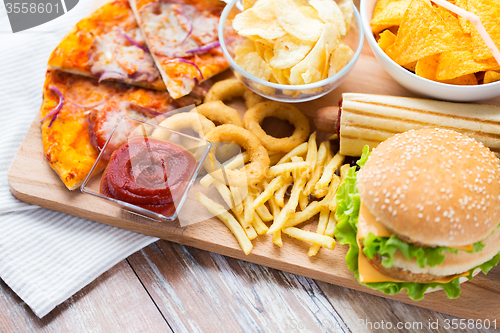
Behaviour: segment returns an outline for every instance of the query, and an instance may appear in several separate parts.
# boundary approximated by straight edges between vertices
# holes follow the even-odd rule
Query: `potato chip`
[[[500,67],[493,57],[485,61],[476,61],[473,56],[472,52],[468,50],[457,51],[447,52],[442,54],[437,68],[437,73],[436,75],[438,80],[449,80],[457,77],[482,71],[493,70],[499,69]]]
[[[259,78],[268,81],[272,73],[270,66],[262,59],[257,52],[250,52],[240,57],[238,63],[244,70],[253,75]]]
[[[388,30],[384,30],[380,35],[378,42],[379,47],[384,51],[391,45],[394,44],[396,37],[396,35],[392,33],[392,32]]]
[[[277,69],[281,69],[290,68],[294,66],[300,62],[309,52],[313,47],[314,44],[309,42],[303,42],[297,39],[292,36],[288,34],[278,39],[277,39],[273,49],[274,56],[269,62],[271,66]]]
[[[431,4],[429,0],[413,0],[410,4],[404,16],[398,31],[393,51],[394,60],[400,65],[405,65],[431,55],[457,49],[457,44],[452,34],[448,31],[441,18]]]
[[[302,13],[292,0],[274,0],[274,11],[277,21],[283,30],[300,40],[314,42],[318,40],[322,34],[324,23],[306,16]],[[280,36],[275,38],[282,37]]]
[[[320,18],[317,11],[315,9],[308,5],[304,6],[300,6],[299,9],[305,16],[312,18],[316,20],[320,20]]]
[[[289,81],[293,84],[304,84],[305,82],[304,78],[308,79],[313,78],[316,82],[322,79],[321,75],[326,64],[326,53],[331,53],[340,43],[340,34],[335,24],[329,23],[325,23],[323,32],[320,38],[316,43],[314,47],[305,58],[291,69]],[[327,48],[328,52],[325,52],[325,48]],[[320,76],[318,77],[318,72]]]
[[[254,5],[254,7],[244,11],[236,16],[233,21],[233,27],[240,35],[248,37],[254,36],[258,36],[264,39],[271,40],[285,35],[285,32],[278,23],[274,11],[274,3],[271,1],[266,1],[258,6]]]
[[[468,0],[468,10],[477,15],[484,27],[497,47],[500,48],[500,25],[499,21],[500,17],[500,4],[498,1],[482,0]],[[491,52],[487,47],[484,41],[476,29],[473,26],[471,31],[473,55],[475,60],[484,60],[493,56]]]
[[[346,27],[346,34],[349,32],[352,20],[354,15],[353,8],[353,1],[351,0],[345,0],[343,1],[337,2],[339,7],[341,10],[343,14]]]
[[[499,81],[500,81],[500,72],[494,71],[486,71],[484,77],[483,83],[485,84],[494,82]]]
[[[379,0],[376,5],[374,11],[373,17],[371,23],[372,31],[376,33],[384,29],[379,30],[381,26],[399,26],[403,19],[406,10],[410,4],[411,0]]]
[[[248,39],[246,41],[241,44],[235,47],[235,61],[238,62],[240,61],[238,59],[247,54],[251,52],[255,52],[256,51],[256,47],[254,42]]]
[[[339,47],[334,50],[330,57],[328,75],[329,78],[338,72],[347,65],[354,55],[354,53],[349,46],[344,44],[340,44]]]
[[[320,18],[324,23],[331,23],[336,24],[342,37],[346,35],[346,27],[343,14],[341,10],[335,1],[331,0],[310,0],[309,4],[317,11]]]

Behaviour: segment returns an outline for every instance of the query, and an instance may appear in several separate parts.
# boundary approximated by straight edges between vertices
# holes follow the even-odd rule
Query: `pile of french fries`
[[[336,207],[335,194],[349,168],[349,164],[342,165],[345,157],[339,153],[332,155],[330,141],[323,141],[318,147],[315,132],[310,135],[309,141],[303,143],[285,155],[270,153],[271,164],[262,183],[252,187],[235,187],[226,185],[212,178],[209,173],[199,181],[203,187],[215,186],[229,210],[209,198],[201,192],[197,193],[197,200],[222,221],[235,236],[245,254],[249,254],[253,247],[251,241],[259,235],[272,234],[272,240],[275,245],[282,247],[282,233],[292,237],[312,244],[308,252],[309,257],[316,255],[321,247],[335,249],[334,230],[336,225],[335,214]],[[245,152],[224,165],[224,168],[236,169],[248,161],[248,154]],[[316,233],[300,228],[318,220]],[[340,177],[335,174],[340,167]],[[315,218],[319,213],[319,219]]]

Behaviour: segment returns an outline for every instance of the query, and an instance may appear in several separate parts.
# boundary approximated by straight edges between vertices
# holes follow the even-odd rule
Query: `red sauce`
[[[101,193],[106,196],[130,203],[166,216],[174,215],[175,209],[174,202],[181,196],[196,167],[196,162],[194,156],[184,148],[171,143],[153,139],[141,138],[133,138],[114,151],[101,180]]]

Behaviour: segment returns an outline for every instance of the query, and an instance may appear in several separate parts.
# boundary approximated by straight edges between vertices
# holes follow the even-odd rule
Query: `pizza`
[[[178,98],[187,94],[199,83],[223,71],[228,68],[228,64],[221,50],[218,38],[218,29],[219,19],[225,3],[218,0],[175,0],[171,1],[153,0],[130,0],[131,6],[149,49],[169,92],[173,98]],[[224,35],[230,52],[242,39],[233,29],[228,19],[224,29]]]
[[[105,5],[76,24],[51,54],[48,63],[49,69],[55,69],[95,78],[100,81],[113,80],[158,90],[166,90],[165,85],[144,41],[142,34],[137,24],[132,11],[127,0],[116,0]]]
[[[127,115],[142,120],[165,117],[169,112],[188,105],[201,103],[209,87],[205,84],[198,86],[192,94],[177,100],[172,99],[168,92],[152,90],[114,82],[99,82],[95,79],[55,70],[48,69],[43,92],[43,101],[40,112],[42,137],[45,156],[53,169],[61,179],[68,189],[73,190],[81,184],[91,169],[120,116]],[[112,142],[117,146],[122,142]]]

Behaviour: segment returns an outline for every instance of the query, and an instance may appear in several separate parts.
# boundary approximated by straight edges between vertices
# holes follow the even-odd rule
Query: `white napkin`
[[[38,317],[43,317],[58,305],[117,263],[158,239],[26,204],[14,198],[10,192],[7,179],[7,171],[29,127],[39,110],[42,100],[42,90],[48,57],[52,51],[72,26],[89,13],[92,4],[92,0],[80,0],[79,4],[71,11],[55,20],[23,32],[12,34],[5,9],[0,10],[0,222],[0,276],[21,299],[26,302]]]

